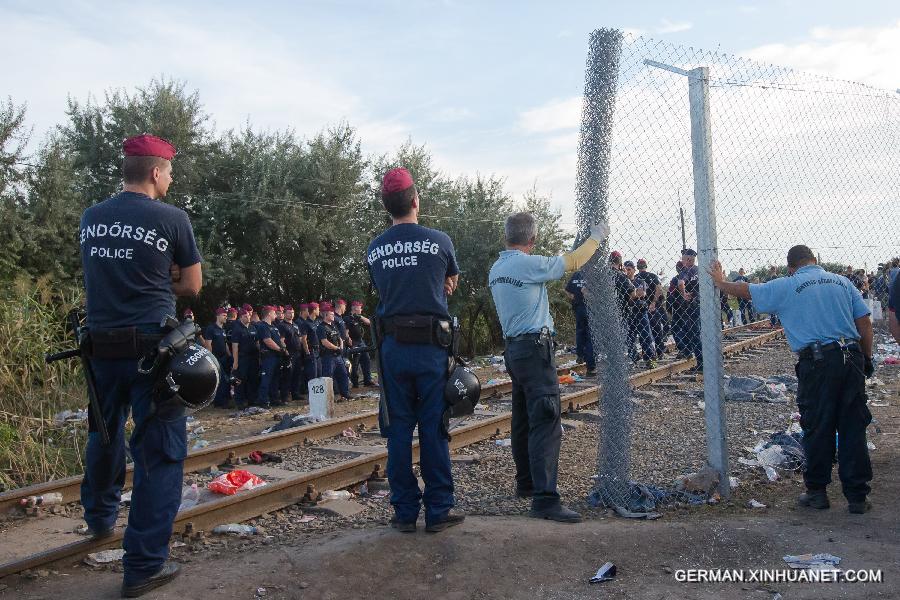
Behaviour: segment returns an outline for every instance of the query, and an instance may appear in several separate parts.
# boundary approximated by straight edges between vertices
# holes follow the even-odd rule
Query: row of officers
[[[300,304],[296,310],[290,305],[265,305],[257,313],[251,305],[245,303],[240,309],[223,307],[215,309],[215,320],[202,330],[203,343],[216,357],[222,367],[220,382],[213,405],[220,408],[229,408],[232,386],[236,408],[283,406],[289,401],[299,401],[306,393],[308,382],[319,377],[333,378],[336,393],[343,399],[352,399],[351,387],[373,385],[365,331],[371,323],[362,313],[363,303],[353,300],[349,314],[345,300],[339,299],[333,304],[327,302]],[[184,318],[194,318],[192,310],[186,309]]]

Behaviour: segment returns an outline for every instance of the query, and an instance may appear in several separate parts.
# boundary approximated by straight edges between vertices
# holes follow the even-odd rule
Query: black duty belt
[[[507,337],[505,339],[507,343],[514,342],[524,341],[529,340],[535,340],[541,337],[541,333],[526,333],[519,335],[515,336]]]
[[[90,356],[102,359],[135,359],[142,358],[155,349],[164,336],[160,334],[140,333],[134,326],[125,328],[105,329],[92,329],[88,331],[89,341],[88,347]]]
[[[819,345],[822,352],[837,350],[844,348],[851,350],[861,350],[861,349],[856,341],[849,342],[843,345],[839,342],[835,342]],[[800,359],[815,359],[815,352],[811,345],[799,351],[798,355]]]

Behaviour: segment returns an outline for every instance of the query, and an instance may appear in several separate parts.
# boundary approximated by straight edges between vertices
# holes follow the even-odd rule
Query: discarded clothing
[[[726,401],[754,402],[787,403],[785,393],[788,389],[787,384],[774,378],[764,379],[752,376],[747,377],[734,376],[726,377],[724,389]]]

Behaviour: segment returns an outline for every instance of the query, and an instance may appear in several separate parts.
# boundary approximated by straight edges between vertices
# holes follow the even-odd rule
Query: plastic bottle
[[[258,530],[255,526],[233,523],[232,524],[228,524],[216,526],[212,531],[213,533],[220,534],[228,534],[251,535],[257,534]]]
[[[43,507],[62,504],[63,502],[63,497],[61,493],[57,492],[53,492],[38,496],[30,496],[20,500],[20,505],[27,508],[36,507]]]
[[[199,490],[197,484],[195,483],[190,486],[184,488],[181,499],[181,503],[179,507],[178,511],[186,510],[195,506],[199,503]]]
[[[329,490],[321,492],[321,500],[349,500],[352,496],[351,492],[344,490]]]

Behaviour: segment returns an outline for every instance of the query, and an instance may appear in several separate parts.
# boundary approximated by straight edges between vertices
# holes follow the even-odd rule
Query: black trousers
[[[504,354],[507,371],[512,381],[512,402],[511,447],[516,469],[516,484],[519,491],[533,491],[532,507],[538,510],[554,506],[560,502],[557,488],[558,462],[561,443],[560,395],[553,349],[550,340],[540,342],[534,338],[508,342]]]
[[[863,354],[857,349],[845,351],[837,348],[824,352],[824,359],[816,362],[811,358],[802,358],[795,367],[799,383],[797,401],[801,417],[800,423],[804,433],[803,444],[807,462],[804,480],[808,490],[824,490],[831,481],[833,461],[837,449],[839,476],[844,494],[849,502],[862,501],[870,493],[869,481],[873,478],[866,437],[866,428],[873,418],[866,404]]]

